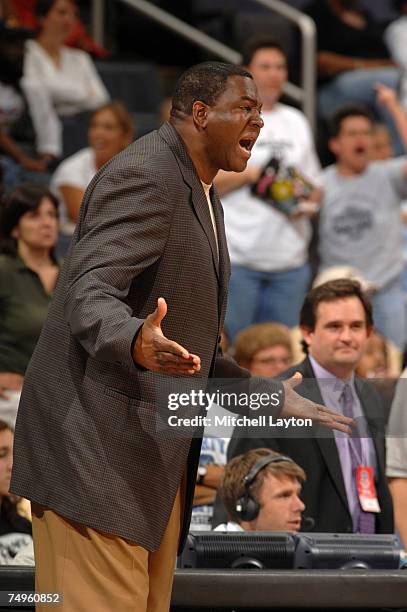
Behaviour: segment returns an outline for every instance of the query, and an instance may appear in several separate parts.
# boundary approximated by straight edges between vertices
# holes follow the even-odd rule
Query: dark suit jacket
[[[228,459],[254,448],[266,447],[290,456],[305,470],[307,479],[302,488],[302,497],[306,507],[304,515],[312,518],[315,523],[314,532],[335,532],[344,533],[353,531],[352,520],[349,510],[339,457],[333,433],[325,428],[314,429],[313,435],[305,438],[297,437],[293,438],[273,436],[269,438],[261,437],[253,437],[254,432],[240,432],[235,432],[228,449]],[[393,514],[391,497],[386,483],[385,470],[384,419],[380,398],[371,384],[356,376],[355,384],[362,408],[365,414],[375,447],[378,469],[376,484],[381,513],[377,515],[376,526],[377,533],[393,533]],[[303,376],[303,382],[295,389],[298,393],[320,404],[324,403],[310,362],[308,358],[299,365],[285,372],[284,378],[288,378],[298,370]],[[303,530],[310,531],[306,524]]]
[[[165,297],[169,310],[162,324],[163,333],[202,358],[202,381],[209,377],[248,376],[247,372],[217,353],[218,339],[225,315],[227,286],[230,270],[220,202],[216,192],[212,191],[219,247],[219,259],[207,201],[201,183],[181,139],[171,125],[166,124],[157,132],[152,132],[134,143],[100,170],[87,189],[76,229],[44,328],[26,375],[17,421],[14,448],[14,466],[11,489],[16,493],[50,508],[68,518],[99,530],[127,538],[150,550],[158,549],[184,470],[187,465],[187,488],[181,544],[187,532],[200,448],[200,439],[168,437],[156,430],[156,388],[160,377],[135,366],[132,357],[132,343],[146,316],[155,310],[158,296]]]

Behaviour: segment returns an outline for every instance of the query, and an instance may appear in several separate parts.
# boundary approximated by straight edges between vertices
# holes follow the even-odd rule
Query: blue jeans
[[[405,151],[393,120],[389,112],[381,105],[376,103],[376,91],[374,87],[375,83],[379,82],[397,90],[400,78],[400,72],[397,68],[383,67],[384,68],[351,70],[341,73],[327,84],[320,87],[318,93],[318,113],[324,119],[329,119],[336,110],[344,104],[355,103],[366,105],[374,112],[378,120],[386,124],[391,134],[395,155],[403,155]]]
[[[399,349],[403,350],[406,342],[406,319],[405,300],[400,277],[398,279],[377,292],[372,298],[373,308],[374,322],[376,330],[394,343]]]
[[[228,301],[228,306],[225,323],[225,328],[229,338],[233,342],[237,333],[244,328],[254,323],[269,321],[279,322],[293,328],[299,321],[299,314],[305,294],[308,289],[310,278],[310,266],[306,264],[301,267],[279,272],[263,272],[254,270],[238,265],[232,265],[232,272],[229,286]]]

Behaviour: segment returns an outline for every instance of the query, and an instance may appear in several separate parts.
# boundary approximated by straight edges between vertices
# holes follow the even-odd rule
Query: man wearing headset
[[[254,449],[234,458],[227,464],[219,488],[219,492],[228,514],[228,523],[219,525],[216,531],[299,531],[301,526],[302,513],[306,507],[300,497],[302,483],[306,478],[304,470],[289,457],[265,448]]]

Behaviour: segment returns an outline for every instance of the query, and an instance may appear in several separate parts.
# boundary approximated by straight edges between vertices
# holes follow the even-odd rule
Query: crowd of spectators
[[[319,159],[315,139],[304,113],[281,99],[288,76],[287,52],[275,36],[249,39],[243,51],[244,63],[252,73],[263,102],[263,128],[244,173],[218,173],[215,183],[222,199],[232,270],[224,335],[230,354],[255,376],[281,376],[294,365],[313,382],[303,389],[305,395],[343,411],[347,407],[341,391],[318,387],[321,379],[342,377],[326,351],[330,344],[319,328],[323,298],[315,306],[311,323],[302,317],[311,286],[317,272],[323,275],[339,268],[338,278],[348,277],[347,269],[362,279],[363,297],[359,284],[349,279],[324,301],[337,312],[323,311],[331,327],[350,316],[343,301],[361,300],[363,321],[349,371],[354,415],[361,416],[365,401],[360,381],[372,380],[368,395],[371,408],[386,403],[384,420],[389,418],[387,474],[394,505],[396,526],[403,546],[407,546],[407,529],[404,509],[407,498],[407,434],[404,430],[405,385],[399,380],[392,409],[393,386],[381,382],[399,375],[407,342],[406,290],[406,247],[402,240],[407,217],[402,201],[407,199],[407,41],[407,2],[394,0],[401,17],[389,24],[375,24],[356,0],[313,0],[304,9],[317,23],[318,124],[333,161],[329,166]],[[91,57],[104,58],[108,53],[93,41],[78,18],[74,0],[38,0],[34,2],[0,2],[0,159],[1,181],[0,260],[0,564],[7,563],[30,541],[30,522],[19,514],[21,502],[8,494],[13,428],[25,371],[41,331],[86,188],[99,169],[135,138],[133,116],[121,101],[111,100]],[[374,467],[382,517],[364,524],[353,486],[347,443],[335,437],[328,441],[302,440],[246,437],[205,432],[195,494],[192,529],[211,529],[218,490],[229,513],[223,516],[224,530],[301,529],[384,532],[393,531],[391,500],[386,481],[385,455],[369,423],[361,449]],[[86,118],[88,146],[64,158],[64,120]],[[257,513],[246,515],[240,509],[245,498],[255,500]],[[246,489],[241,482],[261,461],[261,466]],[[305,501],[313,521],[300,523]],[[316,459],[325,453],[326,466]],[[364,300],[369,293],[373,309]],[[308,354],[304,358],[299,339]]]
[[[15,188],[3,202],[1,220],[0,243],[0,411],[2,418],[7,414],[14,426],[25,371],[40,334],[57,279],[60,267],[54,252],[58,237],[58,200],[42,186],[34,183],[24,183],[19,187]]]

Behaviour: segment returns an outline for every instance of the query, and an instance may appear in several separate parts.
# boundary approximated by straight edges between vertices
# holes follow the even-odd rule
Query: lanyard
[[[369,465],[366,457],[364,457],[364,452],[362,440],[360,437],[360,455],[353,438],[349,437],[348,439],[349,449],[351,454],[352,454],[356,461],[357,465],[365,466]]]

